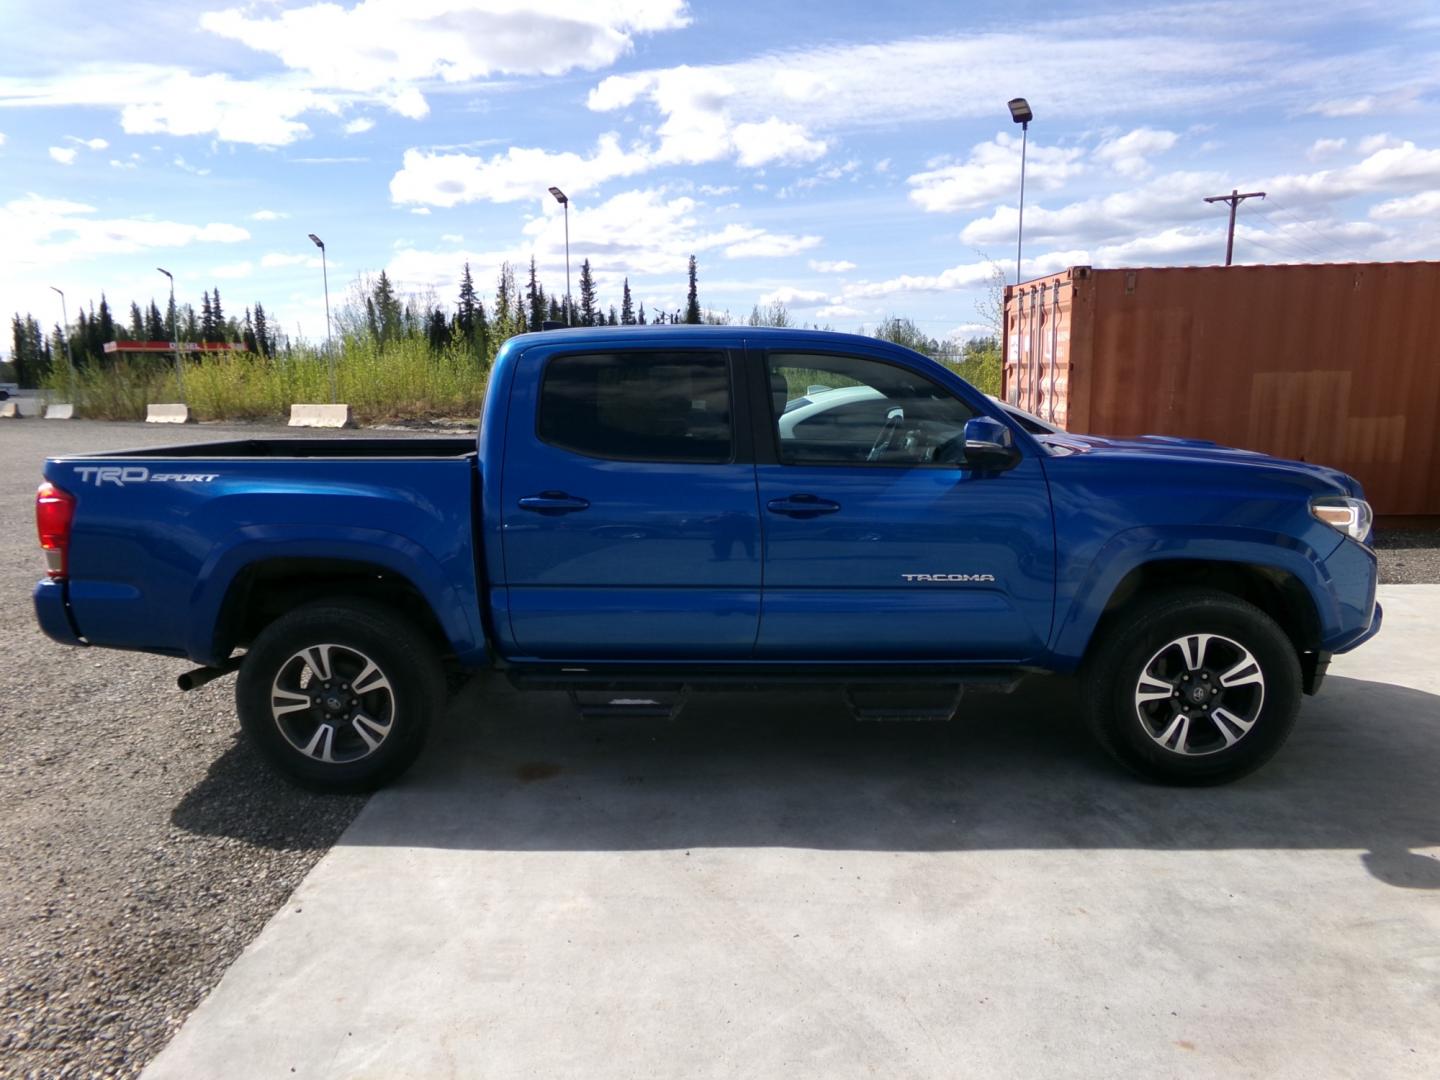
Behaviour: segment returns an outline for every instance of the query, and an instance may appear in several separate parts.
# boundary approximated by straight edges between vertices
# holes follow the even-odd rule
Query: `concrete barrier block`
[[[17,402],[13,400],[8,400],[0,403],[0,419],[9,419],[18,418],[22,415],[19,411]]]
[[[169,423],[182,424],[195,422],[190,413],[187,405],[175,403],[165,403],[163,404],[148,404],[147,409],[146,422],[153,423]]]
[[[294,404],[291,408],[289,426],[328,428],[349,428],[354,426],[348,404]]]
[[[75,407],[73,403],[52,403],[45,406],[44,418],[48,420],[66,420],[73,419]]]

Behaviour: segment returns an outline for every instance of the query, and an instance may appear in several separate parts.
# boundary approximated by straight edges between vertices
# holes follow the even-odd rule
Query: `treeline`
[[[97,307],[92,301],[88,310],[83,305],[72,327],[62,328],[57,322],[47,335],[32,314],[12,316],[12,362],[18,384],[28,387],[38,386],[57,364],[64,364],[68,353],[77,370],[113,365],[121,354],[104,352],[105,343],[125,341],[243,343],[253,355],[274,356],[289,343],[272,325],[261,302],[245,309],[242,319],[226,317],[218,288],[204,292],[199,313],[190,304],[177,305],[173,316],[151,300],[145,309],[132,300],[127,319],[117,319],[103,292]],[[177,320],[181,328],[178,337],[173,329]]]

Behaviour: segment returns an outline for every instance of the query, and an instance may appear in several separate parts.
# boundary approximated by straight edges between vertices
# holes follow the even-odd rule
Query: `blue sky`
[[[33,311],[48,324],[58,319],[57,284],[75,301],[105,292],[116,305],[166,297],[157,264],[174,270],[182,303],[218,286],[230,314],[259,299],[291,334],[324,335],[320,269],[309,231],[327,241],[333,295],[384,267],[403,288],[451,305],[461,264],[469,259],[487,304],[502,259],[523,270],[533,253],[548,291],[564,291],[564,230],[549,184],[571,194],[571,263],[591,258],[604,303],[617,302],[623,276],[650,311],[683,305],[687,255],[698,256],[702,303],[742,318],[754,304],[781,298],[798,318],[848,330],[907,314],[936,338],[977,332],[996,267],[1013,281],[1019,145],[1005,100],[1023,94],[1034,107],[1027,175],[1025,277],[1073,265],[1205,264],[1223,259],[1225,210],[1200,200],[1235,187],[1271,193],[1242,206],[1237,262],[1440,258],[1440,7],[1416,0],[1129,3],[709,3],[702,0],[400,0],[102,4],[0,0],[8,48],[0,72],[0,312]]]

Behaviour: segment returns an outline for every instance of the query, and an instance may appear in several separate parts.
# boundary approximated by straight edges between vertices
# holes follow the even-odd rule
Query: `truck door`
[[[735,431],[734,359],[727,349],[683,349],[625,345],[606,350],[589,343],[577,350],[529,349],[521,359],[512,387],[502,479],[503,539],[509,619],[515,656],[554,659],[744,658],[750,655],[757,633],[761,576],[760,539],[753,456],[742,452]]]
[[[1041,463],[1029,454],[1003,473],[979,473],[961,466],[965,424],[978,410],[960,395],[882,351],[873,355],[771,351],[763,356],[763,375],[770,387],[769,439],[759,442],[757,473],[765,551],[765,586],[756,656],[765,659],[834,659],[1019,661],[1040,654],[1048,637],[1053,607],[1054,545],[1051,505]]]

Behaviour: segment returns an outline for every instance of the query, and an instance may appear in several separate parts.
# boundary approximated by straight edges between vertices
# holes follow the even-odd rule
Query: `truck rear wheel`
[[[1296,649],[1282,629],[1260,609],[1227,593],[1187,588],[1140,601],[1112,623],[1086,660],[1083,676],[1087,721],[1098,741],[1118,761],[1141,776],[1166,783],[1200,785],[1230,782],[1259,768],[1279,750],[1296,722],[1303,687]]]
[[[236,686],[237,709],[242,727],[266,759],[289,778],[310,789],[326,791],[369,791],[400,775],[419,753],[431,720],[444,707],[444,677],[432,646],[413,625],[381,605],[344,601],[322,601],[299,607],[276,620],[258,635],[241,664]]]

